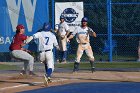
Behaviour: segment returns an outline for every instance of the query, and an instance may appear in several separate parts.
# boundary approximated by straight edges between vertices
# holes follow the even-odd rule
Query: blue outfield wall
[[[49,21],[49,15],[48,0],[0,0],[0,35],[1,39],[0,44],[0,52],[8,52],[9,50],[9,46],[15,33],[17,24],[23,24],[25,27],[25,34],[29,36],[33,34],[42,27],[43,23]]]

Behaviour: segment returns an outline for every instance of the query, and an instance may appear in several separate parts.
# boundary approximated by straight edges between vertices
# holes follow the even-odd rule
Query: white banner
[[[81,20],[84,15],[83,8],[83,2],[63,2],[59,3],[61,2],[56,2],[55,5],[55,25],[58,25],[60,22],[60,16],[62,15],[66,18],[64,18],[66,23],[69,25],[71,33],[75,28],[75,27],[80,25],[81,24]]]

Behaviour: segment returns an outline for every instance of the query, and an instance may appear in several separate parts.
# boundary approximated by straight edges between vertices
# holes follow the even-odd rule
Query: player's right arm
[[[33,36],[29,36],[25,41],[24,43],[27,44],[31,41],[33,40]]]
[[[72,33],[67,39],[68,43],[69,41],[69,40],[73,38],[78,32],[78,27],[76,28],[75,29]]]
[[[73,33],[67,38],[67,42],[70,42],[70,38],[71,40],[75,35]]]
[[[55,35],[53,36],[54,38],[53,37],[54,41],[54,46],[58,49],[56,50],[60,50],[57,40]]]
[[[39,32],[36,33],[32,36],[30,36],[26,39],[24,43],[27,44],[33,40],[34,39],[40,38],[39,37]]]

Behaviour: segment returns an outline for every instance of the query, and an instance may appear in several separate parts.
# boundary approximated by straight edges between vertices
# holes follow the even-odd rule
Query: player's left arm
[[[55,34],[59,36],[59,24],[58,24],[56,25],[55,26],[54,32],[57,33]]]
[[[70,33],[70,29],[68,25],[66,23],[65,28],[66,32],[66,36],[68,36]]]
[[[67,30],[66,32],[66,36],[68,36],[70,34],[70,30]]]
[[[20,46],[22,47],[26,45],[26,43],[25,43],[29,36],[23,35],[19,38],[23,41],[24,41]]]
[[[97,35],[94,31],[93,33],[93,37],[97,37]]]
[[[97,35],[89,26],[88,28],[88,32],[90,36],[97,37]]]

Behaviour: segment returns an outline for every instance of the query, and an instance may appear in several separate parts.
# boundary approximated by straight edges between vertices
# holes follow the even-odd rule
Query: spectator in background
[[[138,52],[138,60],[136,61],[140,62],[140,42],[139,40]]]

